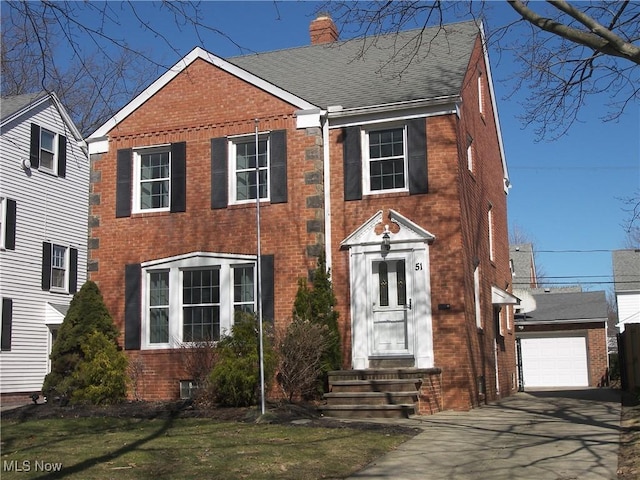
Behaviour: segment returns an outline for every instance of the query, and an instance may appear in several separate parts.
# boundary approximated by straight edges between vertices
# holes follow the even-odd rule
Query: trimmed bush
[[[260,383],[259,348],[259,339],[257,321],[254,315],[242,312],[236,312],[231,335],[223,337],[216,346],[216,362],[209,378],[209,382],[215,401],[222,406],[242,407],[256,404],[259,397]],[[265,334],[266,325],[263,331],[264,375],[267,385],[273,377],[277,360],[269,336]]]

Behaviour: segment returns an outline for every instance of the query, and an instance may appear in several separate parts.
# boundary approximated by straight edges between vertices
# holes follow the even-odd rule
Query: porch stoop
[[[415,414],[428,414],[440,410],[440,369],[392,368],[382,369],[348,370],[329,372],[329,392],[323,396],[327,404],[320,407],[320,411],[326,416],[344,418],[405,418]],[[433,404],[437,405],[435,410]]]

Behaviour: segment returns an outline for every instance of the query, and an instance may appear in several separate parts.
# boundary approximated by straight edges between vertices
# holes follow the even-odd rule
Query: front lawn
[[[3,419],[1,424],[2,462],[0,475],[3,479],[60,478],[97,479],[213,478],[218,479],[297,479],[344,478],[360,469],[377,457],[394,448],[408,438],[408,434],[373,429],[331,428],[285,424],[263,424],[220,421],[212,418],[160,418],[150,419],[102,417],[98,418],[53,418],[22,420]]]

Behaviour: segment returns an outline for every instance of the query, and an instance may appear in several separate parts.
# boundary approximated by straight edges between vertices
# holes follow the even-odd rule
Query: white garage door
[[[572,336],[570,337],[547,337],[521,338],[521,346],[524,389],[535,387],[585,387],[589,385],[587,359],[586,336]]]

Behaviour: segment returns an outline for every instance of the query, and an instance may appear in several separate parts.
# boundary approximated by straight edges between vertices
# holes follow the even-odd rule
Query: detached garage
[[[518,352],[520,389],[595,387],[604,385],[607,380],[608,363],[606,329],[607,311],[605,292],[575,292],[573,293],[548,293],[534,294],[535,309],[531,312],[516,314],[515,323]]]

